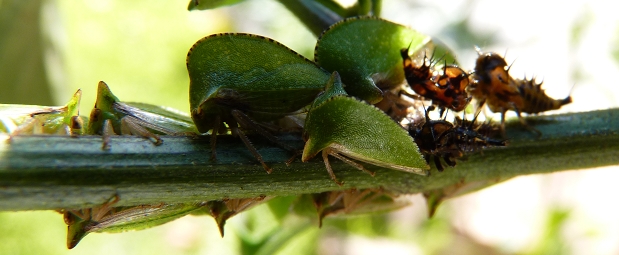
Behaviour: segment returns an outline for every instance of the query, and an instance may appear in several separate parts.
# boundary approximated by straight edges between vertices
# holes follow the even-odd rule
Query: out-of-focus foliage
[[[56,40],[64,43],[61,47],[66,73],[66,83],[59,86],[72,90],[80,88],[84,91],[82,105],[87,112],[94,104],[98,80],[105,80],[117,96],[127,101],[147,103],[166,106],[188,112],[188,77],[185,65],[185,57],[190,46],[201,37],[220,31],[230,30],[228,18],[220,12],[200,13],[189,12],[181,6],[179,2],[169,1],[77,1],[58,0],[49,4],[56,4],[62,19],[63,29],[62,33],[52,33],[51,36],[63,37]],[[55,95],[64,102],[66,95]]]
[[[245,0],[191,0],[188,6],[188,10],[202,10],[213,9],[224,6],[229,5],[233,5],[241,2]]]
[[[44,43],[40,27],[41,17],[39,13],[42,0],[23,1],[15,0],[0,1],[0,102],[5,104],[14,103],[38,105],[54,105],[44,66]],[[70,95],[64,98],[68,99]]]
[[[619,65],[619,29],[617,29],[614,34],[613,42],[612,44],[613,46],[612,51],[612,55],[616,65]]]
[[[0,212],[0,250],[4,254],[66,254],[66,248],[64,247],[66,232],[66,228],[58,213],[52,212],[22,212],[18,213],[4,212]]]
[[[569,220],[571,215],[571,210],[562,208],[551,208],[548,213],[541,237],[531,251],[528,251],[528,254],[533,255],[556,254],[571,254],[569,246],[566,242],[566,238],[564,238],[562,233],[566,224]]]

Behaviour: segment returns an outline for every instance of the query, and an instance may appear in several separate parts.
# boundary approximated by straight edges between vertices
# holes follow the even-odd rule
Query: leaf
[[[190,0],[189,4],[188,5],[188,9],[189,11],[196,10],[202,10],[213,9],[221,7],[226,6],[237,4],[245,0]]]

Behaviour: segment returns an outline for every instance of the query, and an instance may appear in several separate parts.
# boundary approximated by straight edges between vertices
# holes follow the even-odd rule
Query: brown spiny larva
[[[507,140],[501,140],[493,139],[499,132],[499,128],[490,122],[476,122],[477,115],[470,121],[465,118],[461,119],[457,116],[454,121],[454,125],[457,145],[466,154],[477,152],[489,147],[500,147],[507,146]]]
[[[550,110],[554,110],[558,109],[564,105],[572,102],[571,95],[563,99],[554,99],[547,96],[544,91],[541,87],[543,82],[537,83],[534,78],[528,79],[516,79],[515,82],[520,91],[520,93],[523,98],[524,104],[520,112],[535,114],[546,111]]]
[[[434,110],[435,106],[429,106],[425,115],[425,121],[415,125],[412,123],[409,127],[409,133],[414,139],[425,158],[428,164],[433,157],[434,164],[440,173],[444,170],[441,159],[448,165],[452,167],[456,165],[456,159],[463,158],[465,154],[475,152],[488,147],[501,147],[507,145],[506,141],[496,140],[491,138],[483,133],[490,134],[493,129],[489,123],[477,123],[476,118],[471,121],[457,119],[452,123],[444,119],[435,120],[431,120],[428,113]]]
[[[522,118],[521,113],[526,113],[535,114],[546,111],[558,109],[564,105],[572,102],[571,96],[561,99],[554,99],[547,96],[541,86],[542,83],[536,83],[534,79],[513,79],[509,74],[509,68],[503,57],[496,53],[482,53],[480,52],[476,62],[475,70],[471,78],[471,83],[468,87],[467,90],[477,102],[476,105],[476,113],[480,113],[479,112],[485,103],[491,111],[501,113],[501,132],[505,134],[505,113],[509,110],[515,111],[522,125],[536,133],[541,134],[539,131],[527,125],[526,121]]]

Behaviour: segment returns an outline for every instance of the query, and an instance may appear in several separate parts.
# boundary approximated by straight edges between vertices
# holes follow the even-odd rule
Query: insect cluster
[[[455,166],[455,159],[464,157],[466,153],[478,151],[486,147],[507,146],[506,140],[493,139],[499,131],[505,139],[505,113],[509,110],[515,111],[524,127],[540,135],[539,131],[527,124],[521,113],[535,114],[546,111],[558,109],[562,106],[571,102],[570,95],[564,99],[553,99],[546,95],[541,88],[542,83],[536,83],[534,79],[514,79],[509,74],[509,68],[504,58],[496,53],[484,53],[479,51],[474,71],[469,73],[455,65],[446,65],[436,68],[438,61],[433,61],[424,55],[421,64],[415,63],[409,55],[409,48],[402,48],[401,52],[407,84],[416,94],[401,92],[405,96],[430,100],[433,104],[426,110],[424,119],[413,121],[409,126],[409,132],[414,138],[429,163],[432,157],[438,171],[443,171],[441,157],[448,166]],[[439,116],[443,116],[446,110],[457,112],[464,110],[472,99],[475,99],[475,116],[472,121],[456,118],[453,123],[444,119],[434,120],[430,119],[428,113],[436,106],[440,109]],[[485,104],[491,111],[501,113],[501,122],[499,128],[490,122],[477,123],[476,119]]]
[[[148,104],[121,102],[104,82],[99,82],[97,100],[89,118],[81,117],[78,112],[80,92],[64,107],[25,107],[19,116],[0,114],[4,130],[11,135],[35,134],[102,135],[102,149],[110,149],[110,135],[137,135],[150,140],[155,145],[163,144],[162,135],[211,135],[211,159],[216,160],[216,145],[218,134],[238,136],[253,156],[269,174],[273,171],[250,141],[247,134],[259,134],[278,146],[291,152],[293,158],[301,154],[301,161],[306,162],[320,153],[330,177],[337,185],[343,185],[331,168],[330,155],[360,170],[375,174],[360,163],[426,176],[432,161],[439,172],[445,170],[441,161],[453,167],[457,160],[485,148],[506,146],[506,140],[494,139],[495,133],[504,132],[504,115],[507,110],[514,110],[525,124],[519,113],[537,113],[558,108],[572,101],[570,97],[560,100],[550,99],[533,79],[512,79],[504,59],[496,53],[480,53],[474,72],[468,73],[455,64],[447,65],[426,57],[425,51],[434,47],[431,38],[406,27],[379,18],[363,17],[346,19],[325,30],[316,44],[314,60],[309,60],[274,40],[256,35],[227,33],[211,35],[196,42],[189,51],[186,62],[190,80],[190,114]],[[69,229],[67,245],[72,249],[87,233],[121,231],[155,226],[188,214],[210,214],[216,219],[223,237],[223,226],[228,218],[268,199],[263,196],[258,198],[230,199],[188,204],[163,204],[128,207],[115,207],[118,196],[98,207],[62,211]],[[376,207],[378,197],[393,202],[395,197],[382,190],[350,190],[311,195],[321,223],[325,216]],[[297,126],[305,143],[302,151],[279,140],[273,131],[285,129],[279,123],[283,118]],[[479,111],[485,103],[491,111],[503,114],[500,128],[489,122],[481,123],[476,121]],[[447,111],[462,112],[472,99],[476,100],[477,112],[472,120],[457,118],[452,122],[446,120]],[[441,119],[433,120],[428,116],[437,106]],[[419,106],[421,101],[432,101],[428,109]],[[17,106],[0,105],[0,109],[15,110]],[[387,203],[386,208],[395,208],[397,203]],[[413,118],[422,110],[423,118]],[[415,61],[423,53],[420,63]]]

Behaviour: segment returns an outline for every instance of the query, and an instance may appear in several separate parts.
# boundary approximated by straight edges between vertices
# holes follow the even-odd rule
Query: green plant
[[[282,162],[288,159],[286,155],[259,138],[252,138],[259,152],[264,152],[265,161],[283,169],[281,174],[265,175],[247,156],[242,144],[226,137],[220,145],[225,144],[221,150],[235,155],[227,155],[215,165],[205,160],[208,137],[194,140],[183,137],[166,138],[165,147],[159,148],[132,137],[115,137],[110,140],[115,144],[110,152],[99,151],[98,138],[82,137],[75,139],[67,137],[16,137],[11,145],[3,145],[2,175],[3,195],[3,210],[82,208],[100,204],[116,190],[122,197],[119,205],[155,204],[161,202],[213,200],[225,197],[240,198],[265,194],[283,195],[290,194],[313,193],[340,189],[326,178],[321,162],[296,163],[287,169]],[[388,186],[399,192],[432,194],[433,203],[478,189],[520,175],[564,170],[576,167],[590,167],[616,164],[616,110],[608,110],[528,119],[545,134],[541,139],[535,140],[526,132],[508,128],[511,145],[508,149],[486,152],[484,156],[471,156],[471,160],[463,163],[441,175],[434,173],[429,179],[367,166],[378,173],[376,178],[370,178],[342,163],[334,164],[334,171],[346,179],[346,185],[342,188]],[[300,149],[302,141],[296,137],[283,137]],[[522,157],[527,153],[533,152],[534,156]],[[307,186],[298,186],[299,180]],[[75,184],[81,188],[75,193]],[[57,159],[72,159],[63,162]],[[136,194],[149,194],[144,197]],[[42,149],[38,146],[48,146]]]

